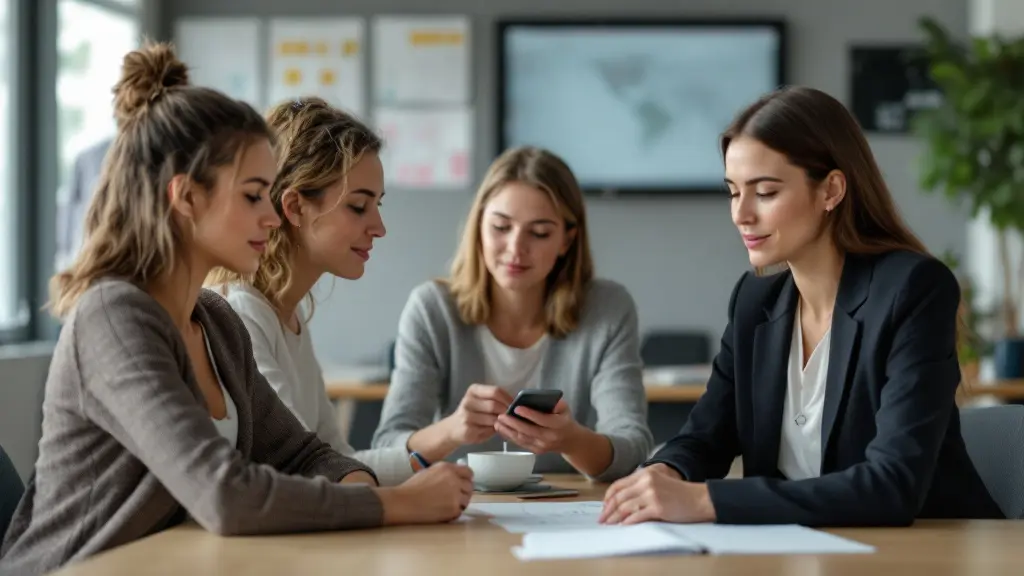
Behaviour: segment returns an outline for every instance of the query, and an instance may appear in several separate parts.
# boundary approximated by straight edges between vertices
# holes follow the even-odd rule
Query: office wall
[[[48,343],[0,347],[0,442],[24,480],[28,478],[36,458],[41,422],[41,400],[52,351],[52,345]]]
[[[426,13],[465,13],[473,16],[473,87],[477,110],[475,171],[479,177],[494,154],[496,85],[493,22],[500,15],[529,16],[547,14],[651,16],[782,16],[788,20],[790,37],[789,81],[821,88],[845,100],[848,92],[847,47],[854,42],[900,42],[917,40],[916,18],[927,11],[959,34],[966,34],[967,0],[861,0],[857,2],[810,0],[613,0],[430,0],[350,0],[344,3],[322,0],[178,0],[164,4],[165,36],[169,36],[175,18],[183,16],[309,16],[333,14]],[[733,283],[747,267],[745,255],[729,220],[728,201],[723,197],[652,200],[589,200],[588,208],[592,223],[593,247],[599,274],[623,282],[637,299],[642,328],[671,325],[698,327],[718,334],[724,328],[727,299]],[[377,243],[365,277],[357,282],[325,282],[312,326],[318,352],[325,364],[359,361],[378,354],[393,335],[407,293],[419,282],[445,272],[472,192],[417,194],[389,191],[383,212],[389,235]],[[920,147],[907,137],[875,137],[870,141],[906,218],[932,250],[964,250],[966,216],[938,198],[919,194],[914,165]],[[710,258],[709,247],[719,246],[722,256]]]

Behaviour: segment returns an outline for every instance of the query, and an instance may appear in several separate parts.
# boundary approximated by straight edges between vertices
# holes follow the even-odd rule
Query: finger
[[[473,396],[482,399],[488,399],[496,402],[506,407],[512,402],[512,397],[507,391],[500,387],[487,385],[476,384],[470,387]]]
[[[633,512],[624,518],[620,523],[624,525],[630,525],[655,520],[659,520],[661,515],[657,506],[644,506]]]
[[[611,509],[608,514],[604,516],[602,523],[612,525],[621,523],[627,517],[642,507],[642,502],[636,499],[630,499],[620,502]]]
[[[536,436],[540,428],[534,424],[504,414],[497,417],[497,420],[505,426],[521,434],[532,436]]]
[[[535,425],[544,428],[559,428],[564,425],[566,417],[565,413],[557,414],[548,414],[523,406],[518,406],[515,411],[516,414],[528,419]]]
[[[568,412],[568,405],[564,399],[560,399],[556,404],[553,410],[552,414],[563,414]]]
[[[474,397],[466,400],[464,406],[467,411],[485,414],[497,415],[505,412],[507,408],[507,404],[502,404],[495,400],[487,398],[482,398]]]
[[[602,515],[606,516],[619,506],[624,500],[629,499],[630,495],[635,494],[640,486],[639,478],[637,474],[633,474],[618,481],[612,484],[606,492],[604,500]]]
[[[472,469],[467,466],[457,465],[452,466],[456,475],[461,479],[470,483],[473,477],[473,473]]]

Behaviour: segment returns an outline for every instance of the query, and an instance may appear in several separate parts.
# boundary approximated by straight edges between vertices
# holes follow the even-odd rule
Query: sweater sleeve
[[[251,381],[254,428],[253,462],[248,460],[217,432],[212,420],[194,396],[183,376],[188,360],[181,340],[165,311],[149,296],[131,285],[114,283],[89,290],[79,303],[68,328],[73,332],[80,381],[83,412],[140,460],[203,527],[218,534],[262,534],[379,526],[384,519],[380,500],[370,487],[337,484],[334,476],[348,468],[357,469],[311,434],[304,434],[298,422],[253,367],[243,375]]]
[[[591,403],[597,415],[596,432],[608,438],[612,445],[613,455],[610,465],[594,479],[601,481],[613,481],[631,473],[646,459],[653,446],[653,437],[647,422],[647,401],[642,379],[642,362],[640,357],[638,318],[634,301],[625,288],[618,287],[602,301],[593,303],[602,308],[602,313],[610,314],[611,321],[602,328],[607,335],[598,370],[591,383]]]

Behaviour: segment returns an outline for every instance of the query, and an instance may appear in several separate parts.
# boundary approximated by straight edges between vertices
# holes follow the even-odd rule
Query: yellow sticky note
[[[326,86],[330,86],[334,84],[336,79],[336,75],[333,70],[328,69],[320,70],[320,81],[322,85]]]
[[[408,40],[411,45],[416,47],[433,46],[460,46],[464,41],[464,34],[460,32],[450,31],[415,30],[410,32]]]
[[[298,69],[293,68],[291,69],[287,69],[284,74],[284,81],[286,85],[294,86],[301,83],[302,79],[302,72]]]
[[[342,46],[342,54],[345,56],[352,56],[358,54],[359,50],[359,42],[355,40],[346,40]]]
[[[301,55],[309,53],[309,46],[307,42],[301,41],[284,41],[279,44],[279,53],[283,55]]]

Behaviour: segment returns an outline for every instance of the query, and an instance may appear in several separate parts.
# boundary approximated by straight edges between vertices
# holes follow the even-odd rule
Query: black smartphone
[[[526,421],[530,421],[514,413],[515,409],[519,406],[523,406],[544,413],[552,413],[559,400],[562,398],[563,394],[561,390],[537,389],[526,389],[519,392],[507,409],[506,414]]]

